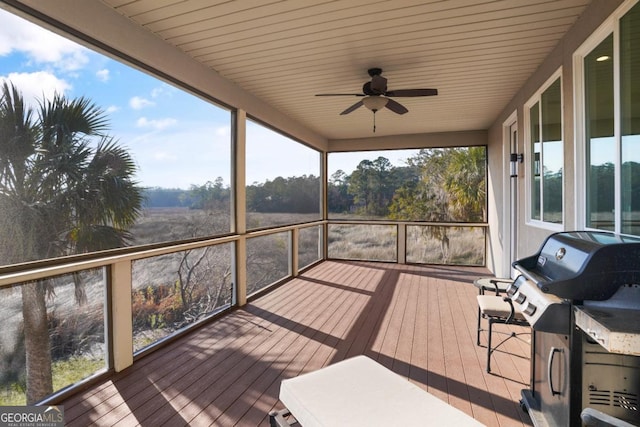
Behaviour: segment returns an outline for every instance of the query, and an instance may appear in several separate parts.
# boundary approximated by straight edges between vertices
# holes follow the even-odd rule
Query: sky
[[[187,188],[193,184],[200,185],[221,177],[228,186],[230,179],[230,116],[228,112],[164,82],[88,49],[25,20],[0,9],[0,81],[8,80],[19,88],[28,104],[36,109],[42,100],[52,98],[56,92],[71,99],[85,96],[104,110],[110,121],[109,134],[130,151],[138,166],[137,181],[147,187]],[[256,124],[250,124],[247,129],[247,184],[256,183],[281,176],[288,177],[320,173],[317,152],[294,142],[283,136]],[[395,165],[404,165],[409,152],[384,152],[330,154],[329,175],[338,168],[350,174],[362,159],[373,160],[382,154]]]

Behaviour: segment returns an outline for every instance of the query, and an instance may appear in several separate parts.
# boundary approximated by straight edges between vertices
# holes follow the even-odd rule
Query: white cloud
[[[103,69],[96,72],[96,76],[100,81],[105,82],[109,81],[110,77],[110,71],[107,69]]]
[[[151,97],[154,98],[163,97],[167,97],[171,96],[173,91],[176,89],[172,87],[165,84],[165,85],[152,89],[151,93]]]
[[[134,97],[130,99],[129,104],[133,109],[138,110],[143,109],[143,108],[155,105],[155,103],[151,101],[144,98],[138,96],[134,96]]]
[[[52,32],[31,23],[8,12],[0,10],[0,56],[4,56],[16,51],[25,54],[31,62],[38,64],[48,64],[60,70],[67,71],[75,71],[87,65],[89,61],[89,50]]]
[[[114,113],[120,110],[120,108],[118,106],[112,105],[108,107],[107,107],[105,111],[110,114]]]
[[[172,118],[168,118],[157,120],[152,120],[142,117],[137,120],[136,125],[139,127],[151,128],[155,130],[163,130],[177,123],[177,120]]]
[[[18,88],[23,95],[26,103],[32,107],[37,107],[38,103],[46,99],[52,99],[55,93],[64,95],[66,91],[71,90],[71,85],[63,79],[60,79],[50,72],[42,71],[31,73],[11,73],[7,76],[0,76],[1,82],[8,81]]]
[[[161,152],[155,152],[153,156],[154,159],[160,161],[171,161],[176,160],[176,156],[167,152],[159,151]]]

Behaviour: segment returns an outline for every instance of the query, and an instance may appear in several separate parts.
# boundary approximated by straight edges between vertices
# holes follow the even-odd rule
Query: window
[[[544,87],[529,103],[528,114],[530,153],[530,219],[553,224],[562,224],[563,220],[563,156],[561,79],[555,74],[549,85]]]
[[[11,142],[15,136],[3,131],[0,141],[0,156],[7,166],[0,173],[0,239],[21,243],[0,248],[0,266],[126,246],[173,241],[230,233],[231,113],[202,98],[41,28],[0,9],[0,15],[4,28],[15,28],[17,36],[3,44],[4,53],[0,58],[0,82],[16,89],[32,113],[31,121],[25,124],[35,126],[21,150],[11,150]],[[89,118],[92,126],[78,129],[60,120],[59,127],[67,130],[67,144],[62,144],[50,133],[38,128],[39,102],[49,106],[49,119],[68,116],[54,113],[74,105],[83,106],[74,112]],[[25,190],[28,186],[16,184],[15,179],[27,182],[40,189],[36,194]],[[16,178],[10,173],[11,169],[28,171]],[[8,118],[1,116],[0,126],[7,126]],[[4,97],[2,103],[10,102],[10,98]],[[18,127],[2,127],[15,131]]]
[[[475,229],[464,224],[486,222],[486,146],[476,146],[346,153],[331,153],[328,157],[329,180],[328,185],[328,218],[335,222],[328,227],[328,258],[393,261],[406,254],[406,262],[469,265],[477,265],[484,260],[484,231],[482,227]],[[433,226],[416,225],[406,227],[406,234],[395,225],[384,224],[384,221],[443,223],[459,223]],[[404,237],[405,254],[398,254],[398,237]],[[379,220],[381,224],[357,224],[363,220]]]
[[[319,152],[255,122],[247,120],[246,157],[246,190],[247,230],[313,221],[321,219],[321,207],[320,156]]]
[[[132,263],[132,308],[134,352],[138,352],[172,334],[183,329],[232,305],[233,301],[232,256],[234,248],[232,244],[226,243],[137,260]]]
[[[590,41],[584,52],[576,53],[579,59],[577,80],[581,78],[584,100],[583,123],[583,144],[577,148],[583,151],[584,192],[585,198],[582,206],[584,214],[582,218],[585,227],[633,235],[640,235],[640,105],[640,81],[637,76],[640,71],[640,34],[636,30],[640,25],[640,5],[636,4],[632,9],[618,13],[619,27],[615,26],[613,20],[607,23],[611,31],[594,42]]]
[[[637,30],[640,26],[640,5],[636,5],[633,9],[622,18],[620,24],[620,50],[621,138],[621,189],[620,193],[621,203],[621,232],[627,234],[640,235],[640,81],[638,77],[640,72],[640,34]]]
[[[440,222],[486,222],[486,147],[471,147],[432,148],[417,150],[401,150],[346,153],[330,153],[328,157],[328,210],[330,219],[382,219]]]

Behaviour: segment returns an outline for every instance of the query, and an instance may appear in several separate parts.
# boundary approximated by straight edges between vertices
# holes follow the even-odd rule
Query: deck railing
[[[44,401],[54,402],[58,396],[69,392],[72,387],[111,370],[120,371],[132,365],[134,360],[162,343],[235,306],[242,305],[249,299],[298,274],[303,269],[324,258],[412,263],[485,265],[486,224],[472,224],[383,221],[337,221],[329,220],[277,227],[186,243],[172,244],[131,252],[89,257],[73,257],[47,262],[27,264],[21,269],[13,268],[0,275],[0,321],[3,325],[0,347],[0,405],[25,405],[24,382],[24,344],[23,311],[28,309],[28,302],[23,306],[22,287],[28,284],[45,288],[53,368],[54,394]]]

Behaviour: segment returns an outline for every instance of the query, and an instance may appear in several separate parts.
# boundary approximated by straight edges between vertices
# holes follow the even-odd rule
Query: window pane
[[[407,226],[406,247],[407,252],[406,257],[407,262],[412,263],[442,264],[453,265],[466,265],[485,266],[485,229],[480,227],[461,227]]]
[[[134,353],[232,304],[233,292],[232,288],[233,284],[231,264],[233,245],[228,243],[137,260],[132,263],[132,304]]]
[[[274,283],[290,276],[291,272],[289,260],[291,259],[289,255],[291,238],[288,231],[247,239],[247,295],[251,295],[265,288]]]
[[[540,198],[541,190],[541,148],[542,148],[540,140],[540,110],[539,103],[537,103],[529,110],[532,151],[531,159],[532,165],[532,171],[533,177],[531,191],[532,196],[531,203],[531,213],[532,219],[541,220],[541,214]]]
[[[640,5],[635,5],[620,21],[620,43],[621,99],[622,157],[621,184],[622,223],[621,230],[625,234],[640,235],[640,34],[638,30],[640,26]]]
[[[385,219],[442,222],[482,222],[486,220],[486,147],[454,147],[416,150],[381,151],[356,153],[330,153],[328,157],[329,178],[328,193],[329,219]]]
[[[336,219],[352,218],[357,219],[385,219],[389,213],[389,206],[396,190],[405,182],[417,180],[417,175],[414,168],[408,165],[408,159],[416,156],[420,150],[392,150],[388,151],[378,151],[339,153],[328,153],[328,173],[329,177],[328,196],[328,204],[329,218]]]
[[[20,155],[2,156],[8,167],[0,169],[0,240],[21,242],[0,249],[0,265],[57,257],[131,245],[154,243],[227,233],[230,229],[229,185],[230,181],[230,112],[185,91],[26,21],[0,9],[5,28],[24,27],[20,49],[7,45],[6,55],[0,56],[0,80],[16,87],[32,115],[30,123],[25,115],[21,120],[36,127],[21,144]],[[48,118],[59,120],[68,144],[56,144],[51,132],[37,129],[42,112],[38,103],[50,104]],[[26,170],[24,179],[40,189],[37,193],[27,194],[24,186],[12,186],[10,170]],[[86,106],[73,111],[75,115],[89,118],[90,127],[74,127],[69,114],[56,114],[75,105]],[[4,130],[0,139],[0,151],[5,154],[7,146],[16,136],[19,128],[0,124]],[[35,60],[44,40],[51,51]],[[53,103],[55,93],[65,98],[65,102]],[[14,102],[4,96],[3,102]]]
[[[393,225],[372,225],[358,224],[354,225],[346,224],[330,224],[328,228],[328,257],[334,259],[366,260],[371,261],[384,261],[393,262],[397,261],[397,227]]]
[[[321,226],[316,226],[312,227],[307,227],[299,230],[298,253],[298,268],[301,269],[321,259],[321,242],[322,230]]]
[[[320,153],[295,141],[252,121],[247,121],[246,162],[246,189],[247,229],[254,229],[316,220],[321,219],[321,210]]]
[[[614,136],[613,38],[613,37],[611,34],[584,59],[585,80],[587,164],[586,225],[589,227],[613,231],[615,227],[614,202],[615,198],[615,160],[616,146]]]
[[[0,406],[22,406],[27,404],[26,387],[30,389],[30,395],[39,395],[38,401],[51,393],[46,384],[51,384],[53,393],[107,368],[107,353],[105,326],[105,306],[107,283],[105,269],[97,268],[49,278],[34,282],[18,284],[0,289],[0,334],[2,339],[0,347]],[[29,362],[25,348],[29,348]]]
[[[541,127],[542,133],[543,209],[543,221],[554,223],[562,223],[563,179],[563,153],[562,130],[561,87],[559,78],[541,94],[542,123]]]

